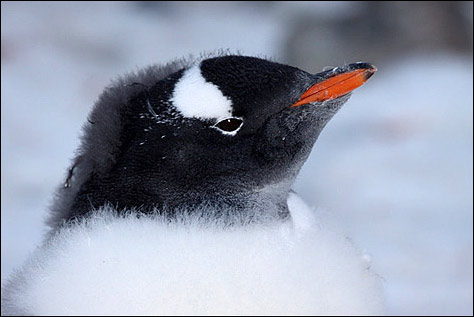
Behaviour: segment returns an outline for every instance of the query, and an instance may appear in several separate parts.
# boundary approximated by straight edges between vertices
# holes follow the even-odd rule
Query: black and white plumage
[[[323,127],[348,98],[348,94],[322,102],[292,107],[311,86],[333,76],[367,64],[355,64],[313,75],[296,68],[253,57],[226,55],[193,62],[180,61],[161,67],[155,66],[119,79],[101,95],[86,123],[83,139],[65,185],[58,189],[49,224],[53,228],[43,246],[32,256],[31,260],[6,283],[2,290],[2,314],[378,314],[381,308],[378,280],[367,268],[365,260],[344,237],[324,228],[314,213],[291,192],[290,187]]]

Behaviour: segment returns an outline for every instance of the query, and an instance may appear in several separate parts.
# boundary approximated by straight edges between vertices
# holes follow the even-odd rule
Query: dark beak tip
[[[338,67],[333,67],[335,68],[315,74],[312,76],[317,79],[317,81],[325,80],[326,79],[342,74],[358,70],[365,70],[367,74],[363,76],[366,79],[370,78],[378,69],[372,64],[364,62],[358,62],[354,63],[348,64]]]
[[[369,70],[368,70],[365,72],[364,79],[366,81],[371,77],[372,77],[377,70],[375,69],[371,70],[373,69]]]
[[[377,71],[377,68],[372,64],[364,62],[359,62],[351,64],[350,64],[348,68],[351,70],[355,70],[360,69],[364,70],[365,68],[364,77],[364,81],[366,81],[371,77],[372,77],[375,72]]]
[[[376,73],[377,69],[373,64],[364,62],[357,62],[355,63],[349,64],[348,67],[351,70],[362,69],[366,69]]]

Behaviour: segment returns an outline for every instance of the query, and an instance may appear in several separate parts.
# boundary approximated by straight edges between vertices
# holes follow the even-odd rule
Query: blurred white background
[[[167,62],[175,58],[223,48],[249,55],[266,56],[315,73],[323,68],[361,60],[373,63],[380,69],[369,82],[355,92],[350,100],[323,131],[294,188],[309,203],[336,217],[356,244],[372,255],[373,267],[384,279],[389,314],[444,315],[473,315],[473,124],[472,2],[375,3],[357,2],[255,2],[249,3],[171,2],[93,2],[1,2],[1,20],[1,272],[2,280],[20,266],[40,242],[46,229],[43,223],[55,188],[63,182],[88,113],[102,89],[116,76],[150,64]]]

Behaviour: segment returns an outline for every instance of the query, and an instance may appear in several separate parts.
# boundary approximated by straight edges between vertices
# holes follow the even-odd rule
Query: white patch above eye
[[[201,73],[199,65],[196,65],[185,71],[182,77],[176,85],[172,96],[171,101],[176,109],[185,117],[191,117],[203,119],[213,119],[217,120],[232,116],[232,103],[230,99],[224,96],[217,86],[205,80]]]

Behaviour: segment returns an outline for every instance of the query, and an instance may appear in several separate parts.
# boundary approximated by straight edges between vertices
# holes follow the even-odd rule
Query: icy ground
[[[323,131],[294,188],[310,204],[321,208],[338,219],[353,240],[371,254],[374,268],[384,278],[389,314],[472,314],[473,244],[472,190],[473,136],[472,132],[473,96],[472,57],[436,54],[404,57],[379,69],[378,73],[363,87],[357,90],[349,101]],[[1,168],[1,231],[2,279],[23,263],[40,241],[45,229],[43,223],[54,188],[64,180],[66,170],[77,146],[80,129],[92,104],[102,89],[115,75],[146,65],[197,52],[219,48],[240,49],[243,53],[273,56],[277,58],[283,26],[276,16],[254,14],[252,10],[234,9],[232,15],[204,11],[198,7],[183,14],[173,11],[161,16],[125,10],[123,4],[92,4],[85,6],[60,4],[2,3],[1,134],[2,163]]]

